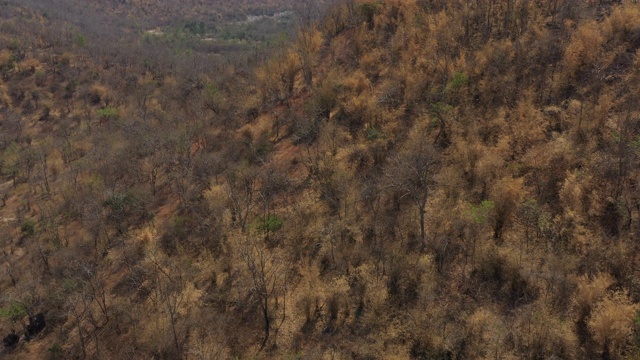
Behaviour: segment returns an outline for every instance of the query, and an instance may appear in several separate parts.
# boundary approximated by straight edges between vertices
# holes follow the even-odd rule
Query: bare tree
[[[155,287],[155,294],[157,303],[161,305],[169,316],[173,341],[177,354],[181,354],[182,350],[181,341],[178,335],[178,312],[184,301],[184,290],[186,283],[183,272],[178,265],[170,262],[162,264],[154,259],[155,271],[155,275],[154,279]]]
[[[418,137],[409,140],[404,149],[402,149],[391,158],[385,170],[385,175],[388,181],[390,187],[399,193],[400,198],[409,197],[416,206],[419,212],[420,232],[420,238],[424,244],[426,240],[425,229],[425,211],[429,195],[429,191],[435,184],[434,177],[438,156],[433,146],[427,143],[425,138]]]
[[[295,2],[294,12],[296,24],[299,29],[306,28],[315,23],[319,19],[321,12],[320,6],[319,6],[317,1],[311,0],[300,0]]]
[[[82,358],[87,358],[87,348],[85,330],[83,326],[83,323],[89,309],[87,304],[87,300],[82,292],[66,297],[66,305],[71,316],[73,320],[73,323],[77,330],[82,352]]]
[[[13,258],[13,247],[11,247],[9,251],[3,250],[2,251],[3,268],[11,281],[13,288],[17,285],[18,280],[16,274],[17,270],[16,266],[16,262]]]
[[[247,240],[244,245],[241,255],[248,269],[251,276],[252,294],[258,302],[262,315],[264,334],[260,349],[261,351],[266,346],[270,339],[272,329],[276,338],[279,329],[286,318],[286,293],[287,281],[286,270],[283,262],[275,253],[268,250],[263,245],[251,240]],[[281,316],[279,324],[275,325],[273,323],[277,316]]]
[[[240,167],[228,173],[226,177],[227,183],[227,192],[231,205],[233,219],[239,223],[242,231],[246,231],[247,221],[251,211],[255,205],[255,198],[257,194],[257,173],[254,169],[247,167]]]

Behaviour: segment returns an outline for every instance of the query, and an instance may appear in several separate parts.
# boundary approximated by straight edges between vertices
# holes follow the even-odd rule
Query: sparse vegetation
[[[634,359],[640,354],[640,284],[637,280],[640,231],[640,6],[634,1],[368,1],[354,0],[194,1],[0,0],[0,336],[6,339],[1,358],[99,359],[356,358],[473,359],[490,358]]]

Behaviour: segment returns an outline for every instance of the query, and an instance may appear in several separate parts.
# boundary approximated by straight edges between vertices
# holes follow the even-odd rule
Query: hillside
[[[309,14],[318,8],[295,8],[299,33],[263,54],[198,51],[202,38],[156,41],[137,33],[119,43],[63,16],[54,16],[26,2],[0,1],[0,235],[0,259],[4,272],[0,278],[0,335],[27,331],[28,317],[42,312],[47,325],[30,340],[2,350],[5,358],[175,359],[280,358],[311,359],[634,359],[640,357],[640,107],[640,5],[633,1],[414,1],[336,1],[319,16]],[[112,14],[137,14],[145,3],[153,9],[181,2],[114,1]],[[166,32],[196,18],[178,17],[149,23]]]

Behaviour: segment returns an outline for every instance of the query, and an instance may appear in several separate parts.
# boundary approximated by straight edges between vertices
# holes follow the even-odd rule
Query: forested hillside
[[[213,359],[243,358],[273,359],[637,359],[640,355],[640,52],[640,6],[634,1],[508,0],[502,1],[430,0],[336,1],[323,10],[309,2],[292,10],[297,31],[290,40],[254,39],[252,50],[203,51],[206,33],[221,34],[190,17],[151,23],[159,32],[146,33],[147,27],[125,31],[121,42],[62,15],[52,15],[26,0],[0,2],[0,281],[0,337],[17,331],[20,341],[4,348],[1,356],[12,359]],[[135,14],[141,1],[113,2],[115,16]],[[265,12],[290,10],[276,3]],[[175,2],[148,2],[149,6],[171,6]],[[243,44],[235,35],[225,40]]]

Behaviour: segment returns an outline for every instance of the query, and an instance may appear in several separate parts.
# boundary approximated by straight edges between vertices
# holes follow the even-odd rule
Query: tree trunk
[[[265,336],[260,348],[261,351],[266,345],[268,341],[270,334],[270,321],[268,313],[268,298],[266,298],[262,301],[264,301],[262,308],[263,311],[264,325]]]
[[[86,347],[84,337],[82,333],[82,331],[80,321],[81,320],[77,319],[76,324],[78,331],[79,338],[83,355],[83,359],[85,359],[87,354],[86,353]]]
[[[175,347],[178,354],[181,352],[176,329],[176,325],[175,312],[170,309],[169,308],[170,315],[170,319],[171,321],[173,338]]]
[[[426,245],[425,225],[425,206],[423,205],[419,207],[420,217],[420,230],[421,230],[420,234],[423,245]]]

